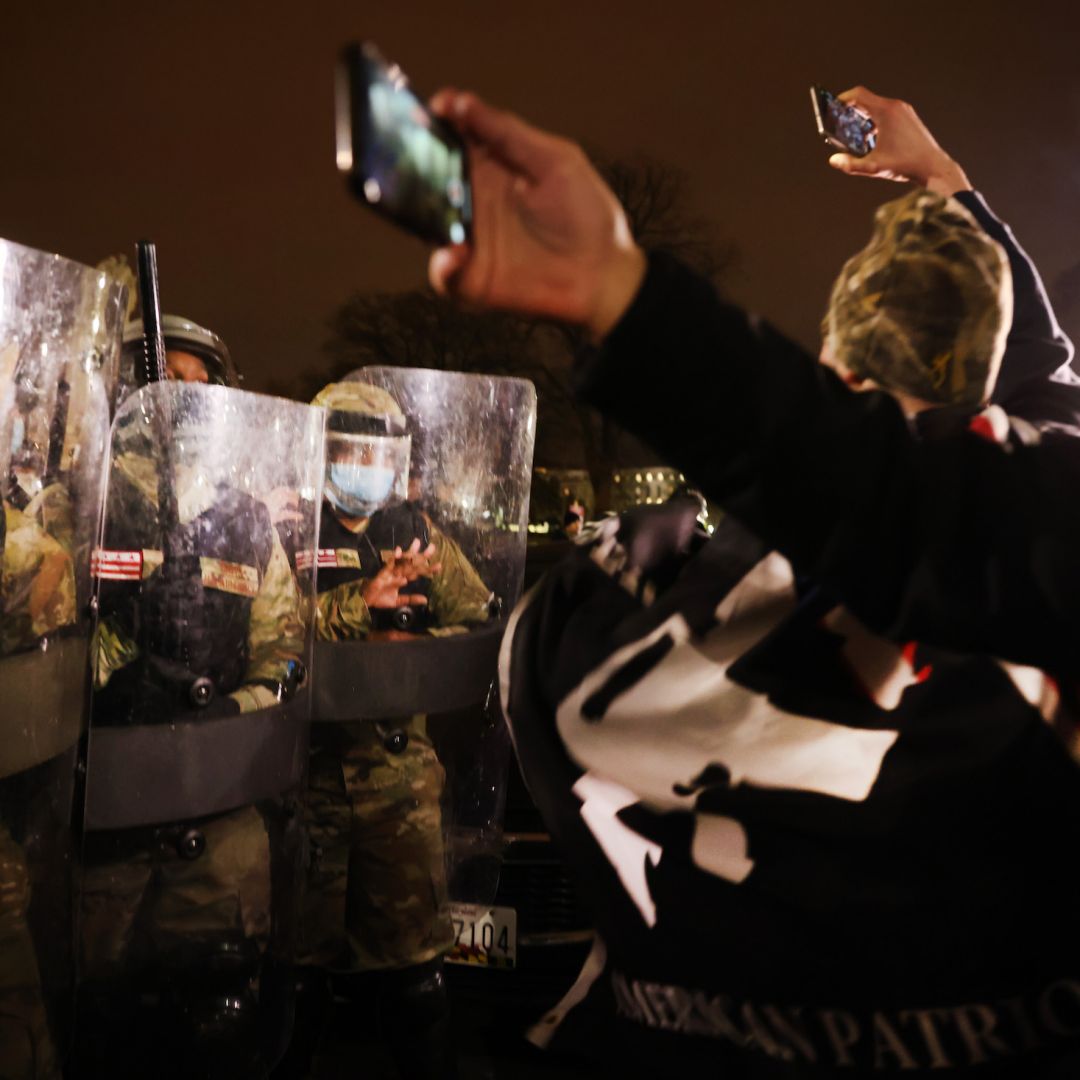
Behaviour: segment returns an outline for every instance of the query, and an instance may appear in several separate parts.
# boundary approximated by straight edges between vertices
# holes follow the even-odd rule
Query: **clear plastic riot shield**
[[[76,806],[77,766],[86,716],[91,549],[98,522],[108,428],[108,400],[115,375],[126,292],[106,274],[62,258],[0,240],[0,554],[3,558],[0,603],[0,1076],[16,1078],[59,1077],[69,1049],[73,999],[72,909],[77,881]]]
[[[295,798],[307,760],[316,516],[323,475],[323,412],[304,405],[222,387],[168,382],[145,387],[122,403],[113,425],[101,539],[94,555],[98,619],[95,641],[85,811],[84,878],[79,934],[81,960],[77,1052],[80,1075],[263,1076],[283,1051],[290,1033],[286,970],[295,923],[300,841]]]
[[[520,593],[524,567],[535,418],[535,388],[525,380],[429,370],[371,367],[325,389],[315,400],[328,409],[326,477],[317,576],[320,618],[316,645],[312,777],[309,799],[315,828],[323,838],[314,889],[332,890],[334,869],[348,881],[344,918],[354,968],[403,967],[438,956],[452,940],[446,899],[491,904],[497,883],[509,745],[492,686],[504,624]],[[353,826],[348,841],[334,841],[331,817],[350,803]]]

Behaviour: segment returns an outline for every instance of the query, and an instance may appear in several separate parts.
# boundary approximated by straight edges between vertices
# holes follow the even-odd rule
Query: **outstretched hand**
[[[382,567],[371,579],[367,580],[362,589],[362,596],[369,609],[394,609],[407,605],[427,605],[427,596],[420,594],[399,592],[412,580],[395,562],[390,562]]]
[[[432,578],[442,570],[442,564],[434,559],[436,548],[432,542],[422,551],[419,538],[414,539],[408,549],[397,547],[394,552],[394,568],[410,582],[422,577]]]
[[[430,108],[458,130],[468,143],[473,203],[473,235],[470,244],[445,247],[432,254],[428,274],[435,290],[483,306],[549,316],[585,326],[597,341],[612,329],[632,300],[645,274],[645,256],[635,243],[621,205],[580,148],[573,142],[536,129],[512,114],[492,108],[474,95],[446,88],[433,97]]]
[[[434,560],[437,547],[432,543],[422,550],[419,538],[415,538],[408,548],[394,547],[392,558],[364,585],[362,594],[369,609],[393,609],[407,605],[425,605],[429,601],[425,595],[416,593],[401,593],[401,589],[420,578],[433,578],[442,568],[442,564]]]
[[[863,87],[856,87],[839,95],[840,100],[864,112],[875,123],[876,137],[875,149],[863,157],[842,153],[833,154],[828,160],[831,166],[850,175],[865,176],[901,182],[912,181],[938,194],[949,196],[972,187],[962,168],[943,150],[910,104],[901,100],[882,97]]]

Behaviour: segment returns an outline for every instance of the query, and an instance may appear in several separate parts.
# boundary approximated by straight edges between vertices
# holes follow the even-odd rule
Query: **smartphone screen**
[[[811,87],[811,96],[819,132],[829,144],[857,156],[864,156],[874,149],[876,139],[873,131],[874,125],[873,121],[853,107],[846,104],[830,92],[820,87]]]
[[[431,113],[413,92],[399,67],[386,63],[374,47],[367,43],[349,45],[342,53],[336,88],[337,124],[337,160],[339,170],[347,174],[354,194],[362,201],[425,240],[441,245],[465,243],[470,237],[471,200],[465,144],[451,128]]]

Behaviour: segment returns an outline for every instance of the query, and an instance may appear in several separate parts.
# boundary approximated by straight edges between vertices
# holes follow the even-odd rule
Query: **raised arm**
[[[1074,348],[1056,320],[1045,289],[1032,260],[1021,247],[1011,229],[992,212],[983,196],[974,190],[965,170],[941,147],[909,102],[883,97],[861,86],[839,95],[842,100],[858,108],[874,121],[877,139],[874,151],[861,158],[846,154],[832,154],[828,164],[850,175],[898,181],[910,180],[944,196],[953,196],[970,211],[985,232],[1001,245],[1009,259],[1013,284],[1013,318],[1005,353],[992,400],[1008,412],[1036,424],[1053,423],[1080,427],[1080,381],[1070,368]]]
[[[1006,449],[969,433],[921,444],[913,438],[897,404],[883,393],[852,394],[837,377],[771,328],[721,300],[708,283],[674,261],[657,255],[647,261],[629,236],[623,211],[578,148],[485,105],[474,96],[447,91],[435,98],[435,108],[458,125],[471,143],[476,221],[473,246],[435,252],[429,268],[434,286],[476,303],[556,316],[583,324],[605,345],[580,371],[583,396],[652,445],[811,577],[827,586],[870,625],[884,632],[960,650],[988,652],[1065,673],[1077,670],[1080,641],[1080,440],[1051,434],[1036,446]]]
[[[647,278],[628,313],[581,371],[581,391],[587,400],[646,441],[814,580],[826,585],[871,626],[898,639],[917,639],[952,649],[987,652],[1060,671],[1076,669],[1080,641],[1080,509],[1080,440],[1048,433],[1039,445],[1008,449],[969,433],[930,442],[915,440],[898,406],[886,393],[852,393],[829,371],[767,325],[720,299],[710,285],[671,259],[652,257]]]

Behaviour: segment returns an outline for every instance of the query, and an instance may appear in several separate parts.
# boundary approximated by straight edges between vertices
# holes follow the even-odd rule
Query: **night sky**
[[[838,90],[857,83],[913,101],[936,135],[1015,230],[1051,283],[1080,259],[1080,4],[1039,2],[830,4],[578,2],[347,3],[314,1],[307,4],[5,4],[0,29],[0,236],[90,262],[131,248],[141,235],[157,241],[164,309],[199,320],[225,336],[251,390],[321,364],[327,316],[353,291],[411,289],[425,280],[425,249],[352,202],[333,168],[332,69],[338,46],[350,38],[370,37],[427,93],[445,82],[468,88],[612,156],[646,152],[692,175],[692,212],[711,217],[740,254],[726,289],[811,345],[830,283],[844,258],[866,241],[873,206],[902,192],[899,186],[848,178],[829,170],[812,125],[807,88],[814,80]],[[1068,324],[1080,333],[1080,304]]]

